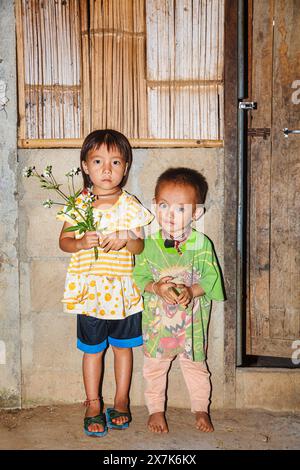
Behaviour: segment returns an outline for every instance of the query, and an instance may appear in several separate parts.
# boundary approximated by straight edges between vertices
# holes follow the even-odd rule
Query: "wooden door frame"
[[[237,52],[238,38],[237,34],[238,0],[225,0],[224,60],[224,109],[226,110],[224,118],[224,249],[224,280],[227,300],[224,305],[224,407],[235,407],[236,403],[235,397],[236,381],[236,345],[237,319],[236,315],[237,307],[237,221],[238,209],[237,204],[238,182],[238,157],[237,148],[238,140],[237,127],[238,105],[238,79]]]

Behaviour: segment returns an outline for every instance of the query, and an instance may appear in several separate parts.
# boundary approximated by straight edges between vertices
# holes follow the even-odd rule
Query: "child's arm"
[[[118,251],[125,246],[132,254],[139,254],[143,251],[144,247],[143,232],[142,228],[138,228],[130,230],[124,230],[112,233],[104,237],[101,241],[100,246],[103,248],[104,252],[108,252],[112,250]]]
[[[75,239],[75,232],[64,232],[65,229],[72,226],[69,222],[65,222],[61,231],[59,239],[59,245],[61,250],[66,252],[73,253],[77,252],[83,249],[87,249],[99,246],[99,241],[98,237],[97,232],[86,232],[84,236],[80,239]]]
[[[175,286],[177,285],[170,281],[174,278],[168,276],[163,278],[162,278],[157,282],[151,281],[146,285],[144,290],[148,292],[153,293],[158,296],[162,297],[167,303],[172,304],[174,305],[178,303],[178,300],[177,295],[173,289],[171,289],[177,287]]]
[[[129,239],[126,245],[127,249],[133,254],[139,254],[143,251],[144,247],[144,240],[140,238],[136,238],[138,239]]]
[[[151,248],[149,248],[149,242],[151,244],[151,240],[146,240],[145,249],[136,259],[136,263],[133,272],[133,276],[136,283],[139,288],[142,292],[148,292],[161,297],[168,303],[172,304],[176,304],[177,295],[175,293],[171,288],[177,285],[171,282],[173,278],[171,276],[167,276],[155,282],[153,278],[153,273],[151,269],[148,256],[150,251],[151,253]]]
[[[211,241],[205,236],[203,242],[201,249],[197,253],[195,257],[195,266],[197,266],[197,270],[200,275],[200,280],[198,284],[195,284],[190,287],[182,286],[181,294],[178,298],[178,302],[185,306],[187,306],[193,297],[197,297],[205,295],[209,300],[224,300],[224,297],[221,279],[221,275]]]
[[[141,254],[144,248],[144,232],[143,228],[137,228],[129,231],[129,235],[130,237],[127,242],[126,246],[129,251],[133,254]]]

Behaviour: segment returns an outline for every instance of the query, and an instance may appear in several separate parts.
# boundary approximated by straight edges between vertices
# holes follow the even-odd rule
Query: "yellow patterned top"
[[[73,254],[71,258],[67,273],[63,301],[65,311],[77,314],[85,314],[99,318],[112,319],[121,319],[143,310],[143,303],[141,295],[132,277],[134,262],[134,257],[125,247],[117,251],[104,252],[102,248],[98,247],[98,260],[95,259],[94,249],[82,250]],[[145,208],[139,202],[134,196],[123,190],[121,195],[116,203],[108,209],[93,208],[93,213],[98,231],[105,235],[119,230],[128,230],[145,226],[152,221],[153,215]],[[80,220],[80,216],[70,211],[66,213],[66,206],[61,213],[57,215],[58,219],[76,225]],[[84,206],[84,196],[79,196],[76,204]],[[75,233],[75,238],[81,238],[84,234]]]

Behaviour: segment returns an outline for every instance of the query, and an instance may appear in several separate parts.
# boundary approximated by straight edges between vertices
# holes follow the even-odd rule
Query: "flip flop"
[[[131,414],[128,410],[128,412],[120,412],[113,408],[107,408],[106,413],[107,424],[108,428],[113,429],[117,429],[121,430],[126,429],[129,427],[129,423],[130,423],[132,419]],[[128,421],[122,424],[117,424],[113,422],[112,423],[112,419],[118,418],[121,417],[127,417]]]
[[[84,431],[86,435],[91,436],[99,437],[103,437],[107,434],[108,430],[106,422],[106,417],[104,413],[100,413],[99,415],[92,417],[85,417],[84,420]],[[104,430],[102,432],[90,431],[88,430],[88,426],[92,424],[98,424],[104,426]]]

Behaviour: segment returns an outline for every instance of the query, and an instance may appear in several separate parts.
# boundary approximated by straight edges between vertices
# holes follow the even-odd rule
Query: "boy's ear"
[[[205,208],[200,206],[197,206],[195,211],[193,215],[193,219],[194,221],[199,220],[204,213],[205,212]]]

